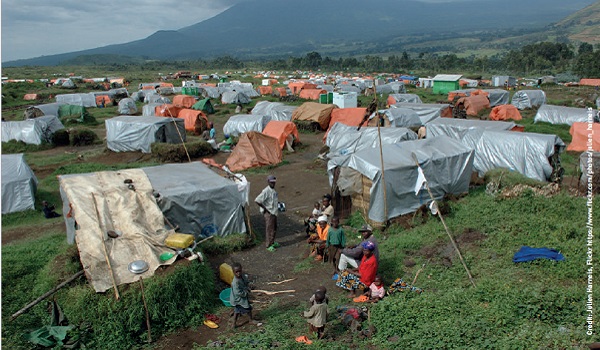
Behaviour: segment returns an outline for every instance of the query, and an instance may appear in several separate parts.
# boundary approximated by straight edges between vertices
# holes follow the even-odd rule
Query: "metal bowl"
[[[149,269],[149,266],[147,262],[143,260],[138,260],[131,262],[128,266],[128,270],[133,273],[136,274],[141,274],[145,272]]]

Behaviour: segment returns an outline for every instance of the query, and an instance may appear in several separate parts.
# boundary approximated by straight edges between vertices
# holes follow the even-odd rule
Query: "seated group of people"
[[[208,128],[202,132],[201,137],[211,145],[213,149],[218,150],[225,152],[231,152],[231,151],[235,145],[235,142],[232,136],[228,134],[224,134],[224,141],[217,143],[216,140],[216,131],[213,122],[208,122]]]

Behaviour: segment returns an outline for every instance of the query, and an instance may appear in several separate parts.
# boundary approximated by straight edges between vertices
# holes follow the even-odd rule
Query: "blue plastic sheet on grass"
[[[565,259],[563,255],[558,251],[554,249],[545,248],[534,248],[527,246],[522,246],[518,252],[514,255],[512,260],[516,263],[521,262],[525,262],[534,260],[539,259],[548,259],[556,261],[561,261]]]

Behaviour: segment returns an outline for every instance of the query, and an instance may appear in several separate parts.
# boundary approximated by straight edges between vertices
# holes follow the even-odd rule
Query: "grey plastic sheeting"
[[[393,97],[396,101],[398,103],[404,102],[405,103],[423,103],[419,96],[415,94],[390,94],[389,96]]]
[[[279,102],[260,101],[256,105],[252,110],[251,114],[255,115],[268,116],[270,120],[283,121],[291,121],[293,113],[299,106],[289,106]]]
[[[448,128],[434,132],[433,139],[444,136],[449,136],[458,140],[471,149],[475,150],[474,168],[481,177],[488,171],[499,168],[504,168],[518,172],[527,177],[541,181],[547,181],[552,172],[552,168],[548,160],[554,153],[555,146],[558,146],[560,153],[566,145],[557,135],[517,132],[478,128],[473,128],[457,133]],[[447,130],[447,134],[441,135]]]
[[[137,107],[135,103],[132,98],[125,98],[121,100],[120,100],[118,104],[118,113],[124,115],[132,115],[137,113]]]
[[[151,153],[151,144],[157,142],[173,143],[174,144],[182,143],[186,137],[184,124],[184,120],[179,118],[152,117],[134,116],[120,116],[105,120],[107,140],[107,147],[111,150],[116,152],[129,151],[141,151],[144,153]],[[175,127],[174,120],[177,126]]]
[[[218,88],[217,87],[203,86],[199,88],[199,94],[200,92],[203,96],[216,99],[219,98],[221,94]]]
[[[156,116],[155,108],[162,105],[162,103],[149,103],[142,106],[142,116]]]
[[[246,233],[243,208],[245,204],[246,193],[239,191],[236,183],[217,174],[202,163],[193,162],[185,164],[170,164],[142,169],[147,175],[155,191],[160,194],[158,204],[161,210],[171,223],[180,227],[179,232],[194,234],[196,237],[225,236],[231,233]],[[245,189],[249,191],[249,186]]]
[[[589,113],[587,108],[578,108],[549,105],[542,105],[538,110],[534,118],[534,122],[547,122],[553,124],[564,124],[571,125],[575,122],[588,122],[588,117]],[[592,121],[597,112],[597,111],[592,110]]]
[[[167,104],[171,104],[171,100],[167,97],[157,94],[150,94],[144,99],[148,101],[145,103],[152,103]]]
[[[363,91],[359,88],[359,87],[348,84],[342,84],[337,86],[337,92],[353,92],[359,94]]]
[[[363,127],[358,132],[356,127],[350,126],[340,123],[335,123],[330,129],[327,136],[326,144],[329,148],[329,152],[326,156],[329,158],[328,165],[329,180],[331,185],[333,180],[333,171],[337,166],[345,166],[351,154],[358,152],[364,149],[379,149],[379,136],[376,127]],[[417,139],[417,134],[410,129],[398,127],[387,127],[380,128],[382,144],[393,144]]]
[[[391,125],[395,127],[404,127],[408,128],[415,127],[421,127],[422,123],[417,112],[411,109],[405,108],[390,108],[390,109],[379,111],[381,113],[385,114]]]
[[[262,132],[265,127],[270,120],[270,117],[264,115],[244,114],[240,114],[231,116],[225,124],[223,128],[224,134],[228,134],[236,137],[244,133],[249,131],[253,131]]]
[[[44,114],[45,115],[49,115],[58,116],[59,112],[60,106],[65,105],[65,103],[51,103],[47,104],[37,105],[33,107],[40,109]]]
[[[416,155],[435,199],[442,199],[445,194],[458,194],[467,192],[473,167],[473,151],[459,142],[443,136],[437,138],[418,140],[392,144],[384,144],[382,149],[385,174],[385,185],[387,209],[387,218],[385,214],[383,182],[379,148],[372,148],[364,149],[351,155],[347,167],[360,173],[371,180],[369,218],[377,222],[384,222],[388,219],[413,212],[431,200],[425,188],[415,195],[415,186],[417,181],[418,171],[412,153]]]
[[[376,85],[375,88],[377,93],[406,93],[406,89],[404,83],[402,82],[391,82],[386,84],[380,85]]]
[[[544,91],[540,90],[522,90],[515,93],[512,98],[511,104],[515,106],[520,110],[528,108],[538,107],[546,103],[546,96]]]
[[[50,143],[52,135],[58,130],[65,128],[57,117],[53,115],[46,115],[44,116],[23,121],[12,121],[2,122],[1,127],[1,141],[6,142],[13,140],[22,141],[28,144],[33,144],[38,145],[45,141]]]
[[[96,107],[96,100],[94,94],[90,93],[78,93],[76,94],[67,94],[55,95],[56,102],[86,107]]]
[[[251,99],[246,94],[242,92],[230,91],[226,91],[222,93],[221,98],[221,103],[226,104],[246,104],[251,102]]]
[[[25,161],[23,154],[10,154],[1,156],[1,193],[2,214],[23,211],[35,208],[35,194],[38,181],[33,172]]]
[[[507,104],[509,103],[509,92],[505,90],[499,89],[486,89],[482,91],[489,93],[488,97],[490,102],[490,107]]]
[[[442,135],[445,135],[457,140],[461,140],[469,130],[479,128],[497,130],[503,131],[512,129],[516,124],[512,122],[494,121],[471,120],[447,118],[439,118],[429,123],[426,128],[428,137],[434,137]]]
[[[441,114],[444,109],[449,108],[449,104],[434,104],[412,103],[397,103],[389,107],[391,108],[407,108],[417,112],[422,124],[424,125],[437,118],[441,117]]]

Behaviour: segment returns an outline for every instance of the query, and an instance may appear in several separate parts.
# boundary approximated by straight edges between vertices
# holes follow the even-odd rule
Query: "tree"
[[[579,46],[578,50],[578,54],[580,55],[593,52],[593,45],[590,44],[585,42],[582,42]]]
[[[308,53],[305,57],[303,61],[305,67],[309,69],[317,69],[321,66],[322,60],[322,59],[321,55],[317,52],[312,52]]]

